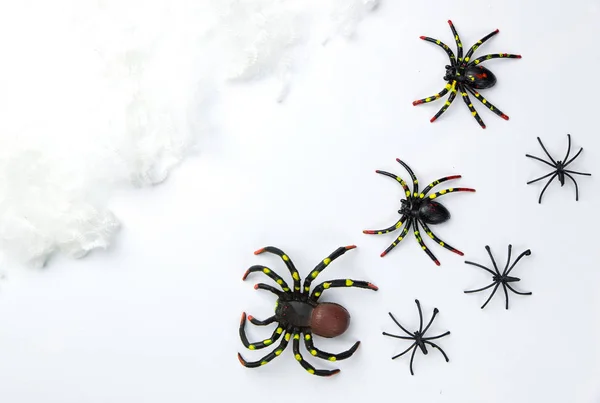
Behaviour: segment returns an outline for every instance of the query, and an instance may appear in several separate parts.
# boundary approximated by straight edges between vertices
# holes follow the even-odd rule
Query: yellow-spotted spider
[[[382,258],[400,243],[404,238],[412,225],[414,229],[414,234],[419,244],[431,259],[439,266],[441,264],[434,255],[426,246],[421,236],[419,226],[420,224],[427,234],[440,245],[449,250],[463,257],[463,252],[459,251],[438,238],[430,229],[428,225],[440,224],[450,219],[450,212],[441,204],[433,199],[452,192],[458,192],[462,191],[471,192],[475,192],[475,189],[467,188],[449,188],[435,193],[429,194],[430,190],[435,186],[441,183],[449,180],[461,178],[461,175],[454,175],[441,178],[428,185],[423,191],[419,193],[419,187],[417,178],[409,166],[399,159],[396,159],[409,173],[413,182],[413,191],[411,192],[404,180],[398,176],[381,170],[376,170],[377,173],[393,178],[402,186],[405,192],[406,198],[401,200],[402,207],[398,212],[401,216],[399,220],[393,225],[387,228],[378,230],[364,230],[363,233],[368,234],[384,234],[389,233],[401,228],[405,224],[404,228],[399,236],[381,255]]]
[[[325,289],[340,287],[356,287],[378,291],[377,287],[369,282],[346,279],[330,280],[317,285],[311,293],[311,283],[331,262],[356,246],[353,245],[339,248],[318,264],[305,279],[301,287],[299,274],[289,256],[279,249],[271,246],[260,249],[255,254],[267,252],[280,256],[291,273],[293,280],[293,287],[291,289],[281,276],[265,266],[256,265],[247,270],[243,277],[244,281],[252,272],[262,272],[272,279],[281,287],[282,291],[263,283],[256,284],[254,288],[270,291],[278,297],[275,307],[275,315],[262,321],[248,315],[248,320],[255,325],[262,326],[277,323],[277,327],[269,338],[255,343],[249,343],[245,332],[246,314],[242,314],[239,330],[240,337],[245,347],[251,350],[262,349],[272,344],[282,336],[281,342],[273,351],[257,361],[248,362],[238,352],[238,358],[243,367],[254,368],[265,365],[282,353],[292,338],[293,350],[296,359],[304,369],[311,374],[319,376],[330,376],[339,373],[340,369],[330,370],[316,369],[303,358],[300,352],[300,339],[302,338],[307,349],[312,355],[325,360],[334,361],[346,359],[353,355],[361,342],[356,342],[350,349],[339,354],[334,354],[322,351],[314,346],[312,338],[313,333],[322,337],[331,338],[343,334],[349,326],[350,316],[347,310],[339,304],[318,301]]]
[[[485,106],[501,118],[508,121],[509,117],[480,95],[476,90],[489,88],[495,85],[497,80],[495,75],[488,69],[479,64],[488,60],[498,58],[521,58],[521,55],[502,53],[484,55],[473,60],[470,59],[479,46],[498,33],[497,29],[484,37],[471,47],[463,57],[463,46],[451,20],[447,20],[454,35],[457,47],[457,55],[445,44],[439,40],[421,35],[421,39],[435,44],[443,48],[448,55],[451,64],[446,66],[446,73],[443,79],[449,83],[442,91],[432,96],[414,101],[413,106],[434,101],[445,95],[450,91],[451,93],[445,104],[430,121],[434,122],[447,110],[456,97],[458,91],[460,91],[462,98],[476,120],[483,129],[487,128],[479,116],[470,99],[468,93],[474,96]]]

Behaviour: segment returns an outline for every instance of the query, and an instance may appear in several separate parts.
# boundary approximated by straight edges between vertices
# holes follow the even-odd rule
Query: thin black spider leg
[[[414,339],[414,334],[405,329],[395,318],[392,314],[393,313],[389,312],[389,315],[396,324],[399,327],[407,334],[413,339]]]
[[[411,196],[411,192],[406,183],[403,179],[398,176],[388,172],[379,170],[376,170],[375,172],[382,175],[387,176],[396,180],[402,186],[405,191],[406,196],[409,197]]]
[[[448,20],[448,24],[449,24],[453,34],[457,47],[457,53],[458,63],[461,63],[463,59],[463,46],[459,36],[451,20]]]
[[[398,158],[395,160],[399,163],[406,169],[410,176],[413,182],[413,195],[414,197],[418,197],[419,189],[418,179],[410,167],[404,162]]]
[[[505,275],[507,274],[507,270],[510,264],[511,257],[512,253],[512,246],[510,243],[508,246],[508,255],[505,268],[503,271],[504,276]]]
[[[344,254],[348,251],[356,248],[356,245],[348,245],[350,246],[339,247],[327,257],[317,264],[313,270],[308,274],[304,280],[303,293],[304,295],[308,295],[312,281],[333,261]]]
[[[404,223],[407,218],[407,216],[406,215],[402,215],[400,219],[393,225],[389,227],[384,229],[374,230],[363,230],[364,235],[365,234],[380,234],[378,235],[389,233],[394,231],[400,228]]]
[[[411,355],[410,364],[410,369],[411,375],[413,375],[414,377],[413,364],[413,363],[416,351],[417,351],[417,347],[416,344]]]
[[[541,146],[544,151],[549,158],[555,166],[557,164],[555,160],[552,157],[545,147],[540,138],[541,137],[537,137],[537,139]]]
[[[542,198],[544,193],[552,181],[558,174],[558,172],[556,172],[549,180],[543,189],[539,197],[539,201],[538,201],[541,205]]]
[[[465,261],[465,264],[473,265],[483,269],[487,271],[493,275],[493,276],[497,274],[493,272],[493,271],[486,267],[480,264],[473,262],[469,261]]]
[[[527,183],[527,184],[531,184],[543,179],[544,179],[553,174],[557,172],[556,170],[555,170],[543,176],[528,182]]]
[[[429,37],[424,36],[420,36],[420,40],[421,39],[425,41],[430,42],[442,48],[447,54],[449,58],[452,67],[457,65],[455,56],[451,49],[444,43],[439,40]]]
[[[508,292],[506,287],[506,283],[503,282],[502,284],[505,295],[506,307],[507,311],[509,308],[509,301]]]
[[[568,147],[566,155],[563,161],[567,161],[568,159],[571,148],[571,138],[570,134],[567,134],[568,138]]]
[[[259,360],[252,362],[248,362],[242,357],[240,353],[238,353],[238,358],[241,364],[246,367],[251,368],[255,368],[260,366],[265,365],[277,357],[284,351],[288,344],[290,338],[290,334],[286,331],[285,335],[276,349]]]
[[[449,250],[450,251],[462,256],[465,254],[459,250],[456,249],[450,245],[446,243],[436,236],[430,229],[423,220],[419,220],[419,222],[429,237],[439,244],[441,246]]]
[[[406,340],[414,340],[415,338],[414,336],[410,337],[396,335],[387,333],[388,332],[382,332],[383,335],[395,338]]]
[[[575,156],[570,159],[569,161],[564,163],[564,167],[568,166],[571,163],[580,155],[583,150],[583,148],[580,148],[580,149]]]
[[[485,36],[475,43],[469,50],[466,54],[464,58],[464,62],[469,62],[470,58],[478,48],[480,46],[500,31],[497,28],[496,30]]]
[[[481,309],[484,309],[485,307],[489,302],[492,298],[496,292],[500,284],[501,283],[497,283],[495,287],[490,295],[484,304],[482,305]]]
[[[279,256],[283,260],[291,275],[292,275],[294,287],[294,293],[298,293],[300,290],[300,280],[299,273],[292,261],[283,251],[278,248],[270,246],[268,246],[258,250],[254,252],[255,256],[261,254],[265,252],[271,253]]]
[[[564,170],[564,172],[567,172],[573,174],[588,176],[592,176],[592,174],[590,173],[583,173],[575,171],[568,170]]]
[[[351,357],[358,348],[360,344],[360,341],[358,341],[349,349],[343,352],[338,354],[334,354],[323,351],[315,347],[312,338],[312,333],[308,330],[304,332],[304,337],[306,349],[310,352],[310,354],[319,358],[334,362],[334,361],[343,360]]]
[[[544,163],[556,169],[556,165],[554,165],[549,162],[537,157],[527,154],[526,153],[526,157],[532,158]]]
[[[570,174],[565,172],[565,175],[569,177],[573,182],[575,184],[576,194],[576,201],[578,201],[578,185],[575,179]]]
[[[432,316],[430,320],[430,321],[422,332],[423,336],[425,334],[433,322],[435,318],[439,312],[440,311],[436,308],[434,308]]]
[[[417,346],[416,343],[413,343],[411,346],[404,351],[399,354],[396,355],[391,358],[393,360],[402,356],[407,353],[412,349],[414,348],[416,351]]]
[[[269,285],[262,283],[256,283],[254,287],[256,290],[261,289],[269,291],[276,295],[279,298],[286,293],[280,291],[273,287]]]
[[[421,104],[426,103],[432,102],[437,100],[443,96],[454,87],[450,84],[447,84],[444,89],[434,95],[421,99],[413,101],[413,106],[416,106]]]
[[[440,335],[432,337],[427,337],[422,339],[425,341],[433,340],[441,338],[450,334],[450,331],[448,331]]]
[[[428,196],[430,199],[434,199],[443,195],[448,194],[454,192],[464,192],[462,191],[471,192],[476,192],[476,190],[471,188],[465,188],[460,187],[456,188],[451,188],[445,189],[435,193],[431,194]]]
[[[254,265],[247,270],[243,276],[242,280],[246,280],[249,274],[256,272],[261,272],[263,273],[272,279],[278,284],[280,285],[284,292],[289,292],[290,290],[288,284],[284,281],[282,277],[267,267],[258,265]]]
[[[409,218],[404,228],[400,234],[395,241],[391,244],[381,253],[380,257],[384,257],[386,255],[402,241],[406,236],[414,220]]]
[[[465,89],[473,95],[478,100],[491,111],[500,117],[506,120],[509,120],[509,116],[505,114],[494,105],[476,91],[465,85]]]
[[[249,342],[245,331],[246,317],[246,313],[243,313],[240,322],[239,332],[240,338],[245,347],[251,350],[255,350],[264,348],[270,345],[276,341],[283,334],[284,328],[280,326],[277,327],[269,338],[262,341],[253,343]]]
[[[498,53],[496,54],[489,54],[479,57],[468,64],[469,66],[473,65],[477,65],[488,60],[489,60],[497,58],[514,58],[519,59],[523,57],[521,55],[504,53]]]
[[[464,87],[464,85],[460,84],[459,83],[458,87],[461,92],[462,97],[469,110],[470,110],[472,115],[481,127],[485,130],[486,126],[474,107]]]
[[[500,276],[500,273],[490,248],[489,245],[486,245],[485,248],[486,249],[491,260],[493,264],[495,271],[498,276]]]
[[[483,291],[490,288],[495,285],[497,284],[497,282],[493,282],[489,285],[479,289],[473,290],[464,291],[464,293],[473,293]]]
[[[508,271],[505,272],[504,275],[508,275],[513,269],[520,260],[522,258],[525,256],[527,256],[531,255],[531,250],[529,249],[527,249],[519,255],[515,261],[508,270]]]
[[[294,329],[293,342],[293,349],[294,355],[296,359],[305,370],[311,374],[319,376],[329,376],[334,375],[340,372],[340,369],[330,370],[323,370],[315,369],[311,364],[304,360],[300,352],[300,329]]]
[[[252,316],[253,315],[248,315],[247,319],[253,324],[257,326],[266,326],[272,323],[276,322],[276,316],[274,315],[264,320],[259,320]]]
[[[326,289],[342,287],[354,287],[368,289],[375,291],[377,291],[378,287],[368,282],[364,281],[355,280],[349,279],[337,279],[324,282],[316,286],[311,294],[309,298],[312,301],[316,302],[322,294]]]
[[[419,328],[419,332],[422,333],[423,331],[423,319],[422,310],[420,304],[421,303],[417,300],[415,300],[415,302],[417,306],[419,314],[419,319],[420,323]]]
[[[461,175],[451,175],[453,176],[449,176],[438,179],[429,184],[428,186],[423,189],[419,197],[424,198],[428,193],[431,189],[439,184],[449,180],[458,179],[462,177]]]
[[[520,292],[511,287],[510,284],[507,283],[506,286],[513,292],[519,295],[532,295],[532,292]]]
[[[444,357],[447,363],[448,361],[449,363],[449,359],[445,352],[437,345],[433,343],[428,341],[425,341],[423,342],[430,345],[441,352]]]
[[[451,93],[444,105],[440,109],[430,120],[431,124],[432,123],[438,119],[450,106],[455,99],[456,97],[457,92],[456,87],[457,82],[455,79],[452,83],[450,90],[451,90]]]
[[[438,266],[440,266],[440,263],[433,253],[427,247],[423,241],[423,240],[420,234],[418,223],[417,221],[414,221],[414,234],[417,241],[423,250],[431,259]]]

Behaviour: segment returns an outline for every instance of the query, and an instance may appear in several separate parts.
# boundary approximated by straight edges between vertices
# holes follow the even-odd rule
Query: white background
[[[405,401],[483,403],[561,402],[600,403],[600,310],[597,235],[599,189],[596,176],[579,178],[580,202],[576,202],[573,184],[551,184],[541,205],[536,202],[544,182],[527,186],[525,182],[549,172],[544,164],[525,158],[525,152],[544,157],[535,137],[540,135],[555,159],[564,157],[569,132],[573,137],[573,151],[586,148],[571,168],[600,175],[600,144],[597,126],[600,3],[596,0],[559,2],[509,0],[495,3],[452,0],[444,2],[385,2],[361,24],[355,41],[333,41],[312,56],[284,104],[277,104],[267,84],[232,87],[221,95],[225,105],[218,111],[219,133],[205,139],[201,158],[189,160],[161,187],[121,195],[111,207],[127,224],[114,248],[79,261],[55,258],[44,271],[13,271],[0,285],[0,398],[4,403],[189,402],[218,401]],[[253,264],[265,264],[288,278],[284,264],[274,256],[253,256],[252,251],[271,244],[286,251],[304,276],[338,246],[353,244],[359,246],[334,262],[318,279],[349,278],[368,280],[381,287],[378,293],[357,289],[329,290],[324,299],[342,303],[353,315],[349,332],[334,340],[314,340],[324,351],[341,352],[360,339],[363,345],[351,359],[333,364],[305,355],[318,368],[340,368],[343,372],[331,378],[310,377],[293,358],[291,348],[264,368],[246,370],[235,357],[238,351],[251,361],[269,352],[245,351],[238,337],[239,318],[243,310],[261,319],[272,315],[274,296],[252,288],[255,281],[271,282],[257,274],[242,282],[242,273]],[[439,200],[452,211],[452,220],[433,229],[446,242],[464,251],[466,259],[490,265],[484,246],[490,244],[500,265],[505,263],[507,243],[514,244],[513,257],[529,247],[533,253],[520,262],[512,274],[522,279],[518,289],[534,292],[530,297],[511,295],[511,308],[506,312],[501,292],[481,311],[487,293],[465,295],[462,291],[487,285],[491,279],[484,271],[464,264],[464,259],[424,239],[443,265],[436,267],[410,236],[383,260],[379,255],[397,235],[362,235],[362,229],[387,227],[396,221],[402,189],[393,180],[373,173],[378,168],[409,177],[394,160],[399,156],[411,166],[423,184],[454,173],[464,177],[447,185],[474,187],[478,193],[455,193]],[[451,17],[466,47],[498,27],[501,32],[478,50],[477,55],[502,52],[523,54],[522,60],[493,60],[485,63],[498,76],[498,85],[481,93],[512,118],[505,122],[472,100],[489,128],[481,130],[460,98],[435,125],[428,122],[444,101],[413,107],[410,102],[442,90],[446,55],[440,48],[419,39],[420,34],[438,38],[455,48],[447,19]],[[414,298],[420,299],[427,321],[434,307],[441,309],[430,333],[453,332],[439,343],[451,358],[448,364],[437,351],[415,356],[415,376],[409,375],[408,356],[393,361],[389,358],[409,346],[403,341],[382,337],[381,331],[399,332],[386,313],[391,310],[408,329],[419,326]],[[250,338],[260,340],[272,332],[249,325]]]

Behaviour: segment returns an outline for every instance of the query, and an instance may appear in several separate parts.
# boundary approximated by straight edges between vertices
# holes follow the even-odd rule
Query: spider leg
[[[307,349],[312,355],[325,360],[334,361],[343,360],[351,357],[358,348],[360,344],[360,341],[358,341],[349,349],[343,352],[338,354],[334,354],[322,351],[314,346],[312,339],[312,335],[310,331],[305,331],[304,333],[305,345]]]
[[[392,357],[392,360],[398,358],[407,353],[412,349],[414,348],[416,351],[416,343],[413,343],[411,346],[401,353],[396,355]]]
[[[568,147],[566,155],[563,161],[567,161],[568,159],[571,147],[571,138],[570,134],[567,134],[568,138]]]
[[[472,46],[466,54],[464,58],[464,62],[469,62],[470,58],[479,47],[489,39],[498,33],[499,31],[497,28],[496,30],[487,35],[482,38]]]
[[[425,103],[427,103],[438,100],[440,98],[445,95],[448,91],[452,89],[452,86],[449,84],[447,84],[444,89],[434,95],[421,99],[413,101],[413,106],[416,106]]]
[[[471,65],[477,65],[488,60],[498,58],[515,58],[519,59],[523,57],[520,55],[511,54],[505,53],[500,53],[496,54],[490,54],[479,57],[468,64]]]
[[[500,275],[500,273],[490,248],[489,245],[486,245],[485,249],[486,249],[491,260],[493,264],[495,271],[499,277]]]
[[[414,375],[413,367],[413,363],[415,355],[415,354],[417,350],[416,345],[411,355],[410,364],[410,369],[411,375],[415,376]]]
[[[507,270],[509,266],[511,258],[512,250],[512,246],[510,243],[508,246],[508,255],[505,268],[503,272],[503,274],[507,275]]]
[[[489,302],[492,298],[496,292],[500,284],[501,283],[496,283],[496,285],[492,292],[486,301],[482,306],[481,309],[484,309],[485,307]]]
[[[552,181],[558,174],[558,172],[555,172],[554,174],[549,180],[543,189],[539,197],[539,202],[541,205],[542,198],[544,193]]]
[[[378,290],[378,287],[368,282],[356,280],[346,279],[338,279],[324,282],[316,286],[310,296],[310,300],[314,301],[316,302],[323,292],[325,290],[330,288],[347,287],[354,287],[368,289],[376,291]]]
[[[463,257],[464,253],[447,244],[435,235],[425,223],[423,220],[419,220],[419,222],[424,229],[427,234],[436,242],[443,247]]]
[[[544,151],[549,158],[555,166],[557,164],[555,160],[552,157],[545,147],[540,138],[541,137],[537,137],[537,139],[541,146]]]
[[[254,287],[256,290],[261,289],[269,291],[276,295],[278,298],[283,297],[281,296],[285,294],[284,293],[269,285],[262,283],[256,283]]]
[[[389,315],[396,324],[399,327],[407,334],[412,337],[410,338],[413,339],[414,339],[414,335],[403,327],[395,318],[392,314],[393,313],[389,312]],[[400,336],[396,336],[399,338],[400,338]]]
[[[348,251],[356,248],[355,244],[350,246],[340,247],[338,248],[327,257],[320,262],[313,270],[304,280],[304,285],[303,294],[307,296],[310,291],[310,287],[313,280],[333,261],[344,254]]]
[[[449,58],[451,65],[454,66],[458,63],[456,63],[456,58],[454,54],[450,48],[445,44],[439,40],[429,37],[424,36],[420,36],[420,40],[421,39],[425,41],[430,42],[442,48],[447,54]]]
[[[428,196],[430,199],[434,199],[438,197],[448,193],[464,191],[469,192],[476,192],[476,190],[471,188],[447,188],[449,189],[442,190]]]
[[[277,357],[284,351],[288,344],[290,337],[290,333],[286,332],[280,343],[275,350],[265,356],[261,359],[253,362],[249,362],[244,359],[239,352],[238,354],[238,358],[241,364],[246,367],[251,368],[255,368],[260,366],[265,365]]]
[[[377,170],[375,172],[392,178],[396,180],[397,182],[401,184],[401,185],[405,191],[407,197],[410,197],[411,193],[410,190],[403,179],[398,176],[385,171]]]
[[[264,266],[256,265],[249,268],[244,274],[242,279],[245,281],[249,274],[256,272],[261,272],[265,274],[272,279],[278,284],[282,287],[283,291],[288,292],[290,291],[288,284],[284,281],[282,277],[275,272]]]
[[[294,289],[295,293],[300,291],[300,279],[299,274],[292,261],[283,251],[275,247],[268,246],[254,252],[255,255],[261,254],[265,252],[271,253],[279,256],[284,262],[291,274],[293,279]]]
[[[440,263],[435,256],[427,247],[423,241],[422,237],[420,235],[418,224],[415,220],[414,225],[414,234],[419,244],[429,257],[433,260],[436,265],[440,266]]]
[[[528,182],[527,183],[527,184],[531,184],[543,179],[544,179],[553,174],[557,172],[558,171],[553,171],[543,176]]]
[[[578,186],[576,181],[569,173],[565,173],[565,175],[569,177],[573,182],[575,184],[576,192],[576,201],[578,201]]]
[[[300,353],[300,341],[299,343],[300,336],[300,332],[298,329],[294,329],[293,342],[293,351],[296,359],[304,369],[305,369],[311,374],[319,376],[329,376],[334,375],[340,372],[340,369],[330,370],[319,370],[315,369],[312,365],[305,361]]]
[[[410,337],[396,335],[390,334],[386,332],[382,332],[383,335],[395,338],[406,340],[414,340],[415,338],[414,336]]]
[[[431,189],[435,186],[439,184],[449,180],[458,179],[462,177],[461,175],[451,175],[453,176],[449,176],[438,179],[429,184],[426,188],[424,188],[420,195],[420,198],[424,198]]]
[[[454,100],[455,100],[457,91],[456,88],[456,81],[453,81],[452,87],[451,90],[452,91],[450,95],[444,105],[440,109],[430,120],[431,124],[432,123],[438,119],[450,106]]]
[[[527,154],[526,153],[526,157],[532,158],[544,163],[556,169],[556,165],[554,165],[540,158]]]
[[[489,285],[481,288],[480,289],[464,291],[464,293],[473,293],[483,291],[490,288],[498,283],[494,282]]]
[[[513,270],[513,269],[522,257],[531,255],[531,250],[527,249],[519,255],[515,261],[508,270],[507,272],[505,269],[505,273],[502,274],[507,275]]]
[[[507,283],[506,285],[510,290],[519,295],[532,295],[532,292],[520,292],[511,287],[510,284]]]
[[[450,334],[450,331],[448,331],[440,335],[432,337],[423,338],[424,342],[425,341],[433,340],[441,338]]]
[[[409,219],[406,223],[406,225],[396,240],[381,253],[380,257],[384,257],[386,255],[403,240],[408,232],[409,229],[412,224],[413,220]]]
[[[584,173],[568,170],[563,170],[566,172],[573,174],[575,174],[587,176],[592,176],[592,174],[590,173]]]
[[[448,24],[449,24],[451,29],[454,36],[457,47],[457,53],[458,63],[462,62],[463,54],[463,46],[461,42],[460,38],[451,20],[448,20]]]
[[[279,339],[284,329],[280,325],[276,328],[270,338],[264,340],[260,342],[252,343],[249,342],[245,331],[246,317],[246,313],[243,313],[241,318],[239,330],[239,334],[243,344],[247,348],[251,350],[255,350],[264,348],[270,345]]]
[[[471,265],[476,266],[485,270],[492,274],[493,276],[497,274],[493,272],[493,271],[486,267],[477,263],[472,262],[468,261],[465,261],[465,264],[467,264]]]
[[[395,160],[399,163],[408,171],[411,178],[413,182],[413,196],[416,197],[418,196],[419,190],[418,180],[416,176],[410,167],[404,162],[398,158]]]
[[[434,308],[432,316],[430,320],[430,321],[426,327],[426,328],[420,333],[425,334],[433,322],[436,316],[439,312],[440,311],[436,308]]]
[[[420,304],[421,303],[417,300],[415,300],[415,302],[417,306],[419,314],[419,322],[420,320],[419,332],[422,333],[423,329],[423,319],[422,310]]]
[[[403,215],[395,224],[389,227],[384,229],[374,230],[363,230],[364,235],[365,234],[384,234],[392,232],[400,228],[403,224],[407,217],[406,215]]]
[[[444,357],[447,363],[448,361],[449,363],[449,359],[445,352],[437,345],[433,343],[428,341],[425,341],[423,342],[430,345],[441,352]]]
[[[564,167],[568,166],[571,162],[572,162],[580,155],[583,150],[583,148],[580,148],[580,149],[575,156],[570,159],[569,161],[564,164]]]
[[[468,92],[469,92],[478,100],[491,111],[500,117],[506,120],[509,120],[509,117],[496,107],[484,97],[482,96],[477,92],[468,87],[465,86]]]
[[[247,319],[253,324],[257,326],[266,326],[276,321],[276,317],[275,315],[270,317],[265,320],[259,320],[252,316],[253,315],[248,315]]]
[[[509,300],[507,288],[505,283],[502,283],[503,289],[505,294],[506,308],[508,311],[509,307]]]
[[[486,126],[483,121],[478,114],[471,101],[463,85],[459,83],[459,89],[461,92],[463,100],[471,112],[472,115],[482,128],[485,130]]]

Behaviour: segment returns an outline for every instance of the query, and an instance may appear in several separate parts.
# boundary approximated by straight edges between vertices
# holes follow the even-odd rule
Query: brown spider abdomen
[[[311,318],[311,330],[317,335],[327,338],[332,338],[341,335],[348,329],[350,322],[350,314],[343,306],[333,303],[320,303],[313,310]]]

